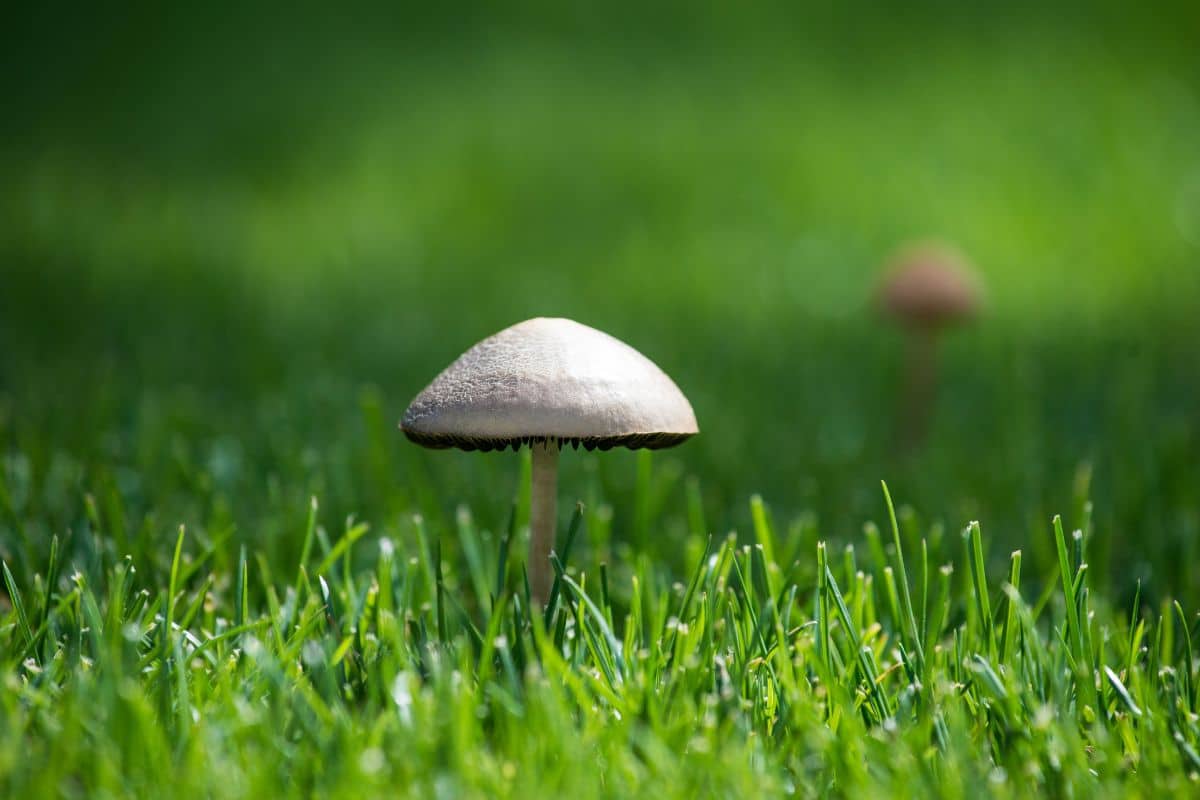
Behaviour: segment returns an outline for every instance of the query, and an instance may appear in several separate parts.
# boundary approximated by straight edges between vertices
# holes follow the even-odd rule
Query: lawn
[[[24,18],[7,35],[5,78],[9,109],[0,140],[0,796],[193,796],[870,796],[919,795],[1190,796],[1200,791],[1200,579],[1200,66],[1188,40],[1196,15],[1185,7],[1127,19],[1104,4],[1084,15],[1017,5],[1007,13],[920,6],[903,19],[866,18],[863,8],[811,15],[650,12],[635,26],[523,4],[513,18],[324,19],[168,14],[142,21]],[[567,316],[614,334],[658,362],[692,400],[702,433],[674,450],[563,454],[556,589],[548,608],[531,608],[524,582],[530,454],[425,451],[396,429],[410,399],[470,344],[535,315]],[[871,303],[881,267],[900,244],[933,236],[968,254],[987,292],[977,321],[946,333],[930,438],[914,453],[896,445],[906,343]]]

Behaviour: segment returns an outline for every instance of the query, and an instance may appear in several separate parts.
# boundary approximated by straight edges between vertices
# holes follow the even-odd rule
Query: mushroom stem
[[[929,327],[911,330],[908,340],[908,351],[906,385],[901,433],[901,446],[907,453],[919,449],[927,437],[936,399],[937,389],[937,351],[938,329]]]
[[[550,588],[552,571],[549,559],[555,543],[556,517],[557,473],[559,445],[554,441],[532,444],[531,519],[531,539],[528,566],[532,600],[540,605],[547,602]]]

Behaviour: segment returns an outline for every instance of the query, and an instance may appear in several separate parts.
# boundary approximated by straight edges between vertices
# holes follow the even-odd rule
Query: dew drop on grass
[[[358,761],[359,768],[362,773],[366,775],[374,775],[383,771],[386,766],[386,761],[383,751],[376,747],[370,747],[365,749],[360,753]]]
[[[391,696],[397,707],[401,720],[407,724],[411,723],[412,696],[409,686],[409,676],[402,672],[395,677],[391,689]]]

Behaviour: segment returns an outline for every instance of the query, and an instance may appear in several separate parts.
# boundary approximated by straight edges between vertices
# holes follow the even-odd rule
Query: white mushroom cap
[[[628,345],[600,331],[567,319],[537,318],[516,324],[476,344],[434,379],[413,401],[399,425],[410,440],[427,447],[489,450],[547,441],[606,450],[616,446],[656,448],[674,446],[699,431],[693,409],[676,384],[655,364]]]

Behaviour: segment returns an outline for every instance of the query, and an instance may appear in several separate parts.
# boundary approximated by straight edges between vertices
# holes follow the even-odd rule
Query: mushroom
[[[699,431],[693,409],[676,384],[655,364],[628,345],[596,329],[562,318],[535,318],[514,325],[474,345],[435,378],[411,403],[399,426],[410,440],[425,447],[486,451],[530,445],[533,459],[529,575],[533,600],[546,603],[551,578],[550,559],[556,528],[557,458],[562,447],[608,450],[616,446],[657,449],[675,446]]]
[[[901,421],[900,440],[906,450],[914,449],[924,441],[936,395],[938,339],[946,328],[969,321],[975,317],[982,303],[982,291],[977,278],[964,257],[954,248],[938,243],[920,243],[902,249],[892,260],[880,284],[877,299],[880,310],[905,328],[908,341],[906,384]]]

